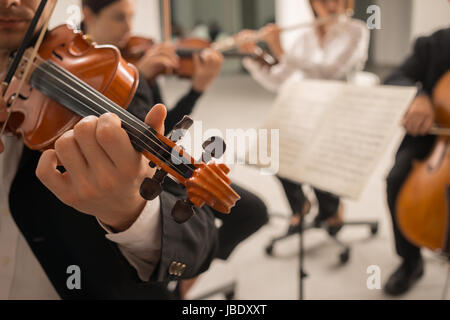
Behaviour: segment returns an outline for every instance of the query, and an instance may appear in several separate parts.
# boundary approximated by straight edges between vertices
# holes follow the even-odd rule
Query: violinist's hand
[[[93,116],[85,118],[76,125],[74,129],[69,131],[56,141],[55,150],[49,150],[43,153],[39,162],[36,173],[41,182],[63,202],[79,211],[96,217],[103,223],[111,227],[118,232],[128,229],[137,219],[147,203],[139,194],[139,189],[145,177],[152,177],[154,173],[143,156],[134,149],[126,132],[122,129],[120,120],[115,114],[105,114],[98,118]],[[161,105],[156,105],[148,114],[145,122],[161,133],[164,134],[164,122],[166,115],[166,108]],[[59,163],[67,170],[63,175],[57,169]]]
[[[202,50],[201,54],[194,54],[193,58],[194,64],[194,72],[192,80],[192,85],[194,90],[198,92],[202,92],[206,91],[213,82],[220,72],[223,64],[223,58],[222,54],[215,50],[209,48]]]
[[[149,50],[146,53],[140,60],[137,64],[138,69],[144,76],[148,81],[154,81],[159,75],[171,73],[173,70],[178,68],[179,64],[179,57],[176,55],[175,48],[172,44],[161,43],[155,45]]]
[[[236,34],[234,37],[235,42],[238,44],[238,50],[243,53],[247,53],[252,54],[254,53],[257,46],[257,45],[254,39],[256,38],[256,31],[245,29]]]
[[[266,42],[277,59],[280,59],[284,54],[284,50],[281,43],[281,29],[275,24],[268,24],[268,25],[262,28],[259,32],[259,37],[261,40]]]
[[[434,123],[435,118],[435,114],[432,103],[430,99],[427,95],[421,95],[416,97],[410,107],[403,120],[403,125],[408,133],[413,136],[417,136],[424,135],[428,134]]]
[[[2,129],[4,121],[6,121],[6,120],[8,116],[6,105],[6,104],[3,99],[0,99],[0,130]],[[0,152],[1,154],[4,150],[4,146],[0,136]]]

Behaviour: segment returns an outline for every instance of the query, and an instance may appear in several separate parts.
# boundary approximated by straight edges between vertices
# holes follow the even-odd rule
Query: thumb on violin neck
[[[167,111],[166,107],[162,104],[157,104],[150,110],[146,117],[145,122],[147,124],[154,129],[159,133],[163,135],[165,130],[164,123],[165,120],[167,115]]]

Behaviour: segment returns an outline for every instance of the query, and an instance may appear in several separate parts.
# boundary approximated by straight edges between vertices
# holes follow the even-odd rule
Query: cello
[[[447,71],[439,80],[432,94],[432,101],[435,107],[436,121],[440,129],[432,129],[432,133],[439,135],[429,156],[424,161],[414,163],[413,168],[401,189],[396,204],[397,213],[396,218],[400,229],[406,238],[415,245],[433,250],[450,257],[450,136],[448,132],[450,125],[450,71]]]

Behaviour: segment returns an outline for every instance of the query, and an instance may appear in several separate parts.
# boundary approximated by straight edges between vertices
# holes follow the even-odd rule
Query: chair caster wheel
[[[339,255],[339,259],[341,264],[345,264],[349,261],[350,255],[350,251],[351,250],[347,249],[345,250]]]
[[[378,229],[378,223],[377,223],[373,225],[372,225],[370,229],[371,233],[373,236],[377,234],[378,232],[379,227]]]
[[[273,254],[273,245],[270,245],[265,248],[266,253],[268,256],[272,256]]]

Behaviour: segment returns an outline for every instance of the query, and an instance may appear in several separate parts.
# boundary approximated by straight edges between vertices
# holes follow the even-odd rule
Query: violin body
[[[398,197],[396,218],[400,229],[407,239],[418,246],[450,254],[450,137],[439,136],[431,153],[424,161],[414,163],[412,171],[403,185]],[[440,127],[450,127],[450,72],[447,72],[439,81],[433,93],[433,101],[436,112],[436,120]]]
[[[213,48],[216,43],[212,43],[206,40],[199,38],[185,38],[178,40],[175,44],[175,52],[179,58],[179,67],[174,72],[175,75],[184,79],[190,79],[193,77],[195,70],[195,64],[193,58],[193,54],[200,54],[202,50],[209,48]],[[130,38],[129,42],[127,44],[121,51],[122,57],[129,62],[136,65],[140,59],[144,56],[148,49],[149,51],[155,43],[152,39],[134,36]],[[240,58],[249,57],[259,62],[261,65],[271,67],[279,62],[269,54],[261,49],[258,53],[252,54],[247,54],[238,52],[226,51],[221,53],[226,57],[231,57]]]
[[[193,60],[193,52],[199,52],[204,49],[210,47],[210,43],[206,40],[194,38],[186,38],[177,42],[175,46],[175,51],[180,59],[180,64],[178,69],[173,72],[181,78],[190,78],[193,76],[195,68]],[[129,40],[126,46],[121,51],[122,57],[127,61],[135,65],[137,64],[140,59],[144,56],[147,51],[151,49],[155,42],[151,39],[142,37],[133,36]]]
[[[46,38],[39,51],[40,59],[53,61],[81,79],[86,83],[119,105],[127,108],[132,100],[138,84],[138,73],[135,67],[126,63],[121,57],[119,52],[114,46],[93,46],[81,33],[72,31],[64,25],[57,28],[47,33]],[[20,93],[21,98],[14,104],[10,120],[8,122],[8,131],[21,135],[26,146],[33,150],[43,150],[52,147],[55,141],[68,130],[72,129],[81,118],[54,100],[49,100],[47,96],[25,84]],[[12,100],[21,80],[15,76],[6,94],[6,102]]]
[[[182,78],[192,78],[195,71],[195,66],[193,58],[193,53],[200,53],[204,49],[211,47],[211,43],[203,39],[197,38],[187,38],[179,40],[176,44],[176,52],[180,59],[179,62],[179,67],[176,71],[177,75]]]
[[[135,36],[129,38],[129,40],[126,46],[121,49],[121,54],[124,59],[135,66],[138,62],[145,54],[149,49],[151,49],[155,42],[154,43],[153,39]]]

